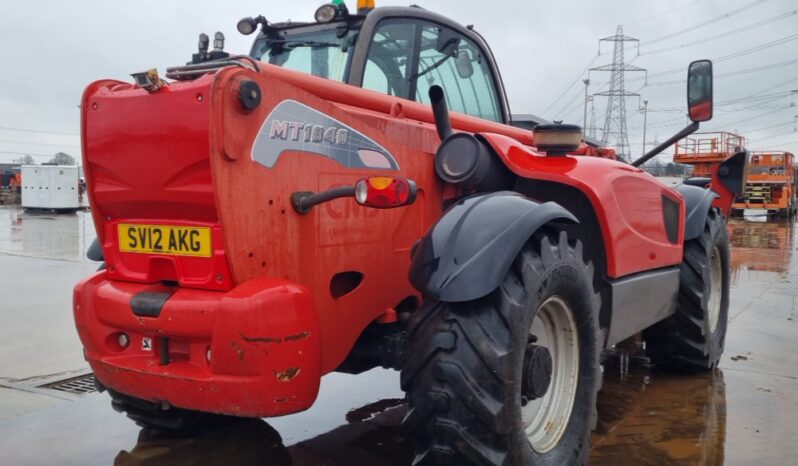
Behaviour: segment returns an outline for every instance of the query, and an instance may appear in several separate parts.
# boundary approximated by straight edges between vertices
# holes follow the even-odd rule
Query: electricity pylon
[[[612,42],[614,45],[613,60],[611,64],[589,69],[592,71],[611,72],[609,91],[595,93],[594,96],[607,96],[608,101],[602,137],[602,144],[606,147],[615,147],[617,156],[623,160],[628,160],[631,154],[628,136],[627,127],[626,97],[641,97],[638,93],[626,92],[625,72],[647,72],[645,68],[636,67],[625,62],[625,47],[627,42],[633,42],[637,44],[639,49],[639,40],[623,34],[622,25],[618,27],[615,35],[599,39],[599,54],[602,42]]]

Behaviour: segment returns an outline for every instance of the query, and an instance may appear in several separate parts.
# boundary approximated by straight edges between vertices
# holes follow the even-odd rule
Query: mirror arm
[[[347,197],[354,197],[355,193],[355,186],[342,186],[318,193],[310,192],[298,192],[292,193],[291,197],[292,205],[297,212],[304,215],[310,212],[312,208],[320,204],[336,199]]]
[[[638,167],[648,161],[655,156],[659,154],[672,145],[687,136],[697,131],[700,126],[700,122],[693,122],[678,133],[667,140],[640,158],[631,163],[631,166]]]

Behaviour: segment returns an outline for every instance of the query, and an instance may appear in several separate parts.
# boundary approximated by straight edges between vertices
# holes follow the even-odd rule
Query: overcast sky
[[[531,113],[581,124],[583,117],[585,69],[612,62],[610,43],[602,46],[603,55],[597,56],[599,38],[613,35],[620,24],[627,35],[640,39],[640,57],[632,44],[626,50],[627,61],[649,70],[648,86],[638,73],[628,77],[627,90],[638,91],[648,103],[648,143],[667,138],[685,124],[684,71],[676,71],[698,58],[716,58],[715,119],[701,129],[737,131],[749,139],[749,147],[798,151],[796,124],[798,96],[789,93],[798,89],[798,2],[791,0],[618,0],[529,1],[412,0],[422,6],[466,24],[474,24],[494,48],[514,113]],[[274,21],[282,20],[309,21],[320,1],[170,1],[141,4],[93,0],[52,1],[7,2],[0,20],[5,64],[0,67],[0,163],[28,153],[45,162],[48,155],[62,150],[79,157],[79,101],[83,88],[95,79],[110,78],[130,81],[130,73],[156,67],[160,70],[186,61],[195,50],[198,33],[220,30],[228,37],[226,51],[248,53],[251,37],[240,36],[234,27],[240,17],[261,14]],[[643,117],[637,99],[628,99],[628,123],[633,153],[642,152]],[[590,92],[598,92],[609,78],[609,73],[591,73]],[[601,137],[606,99],[596,97],[596,123]],[[377,0],[378,5],[408,5],[402,2]],[[352,11],[356,8],[354,0],[347,1]]]

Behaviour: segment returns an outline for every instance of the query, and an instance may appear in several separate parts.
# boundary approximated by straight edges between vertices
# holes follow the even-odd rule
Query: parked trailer
[[[79,195],[79,166],[39,165],[22,165],[22,206],[26,211],[37,210],[56,211],[62,213],[73,213],[81,207]]]
[[[794,214],[798,205],[795,188],[796,172],[793,153],[783,151],[761,151],[751,153],[747,182],[743,198],[738,199],[733,205],[734,213],[759,211],[763,214],[776,214],[786,216],[790,216]]]

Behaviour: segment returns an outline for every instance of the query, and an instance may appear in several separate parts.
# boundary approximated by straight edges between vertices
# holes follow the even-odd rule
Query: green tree
[[[35,159],[30,155],[26,155],[23,157],[21,157],[13,160],[13,163],[23,165],[34,165],[35,163]]]
[[[58,152],[48,163],[58,165],[75,165],[76,163],[75,159],[70,155],[62,152]]]

